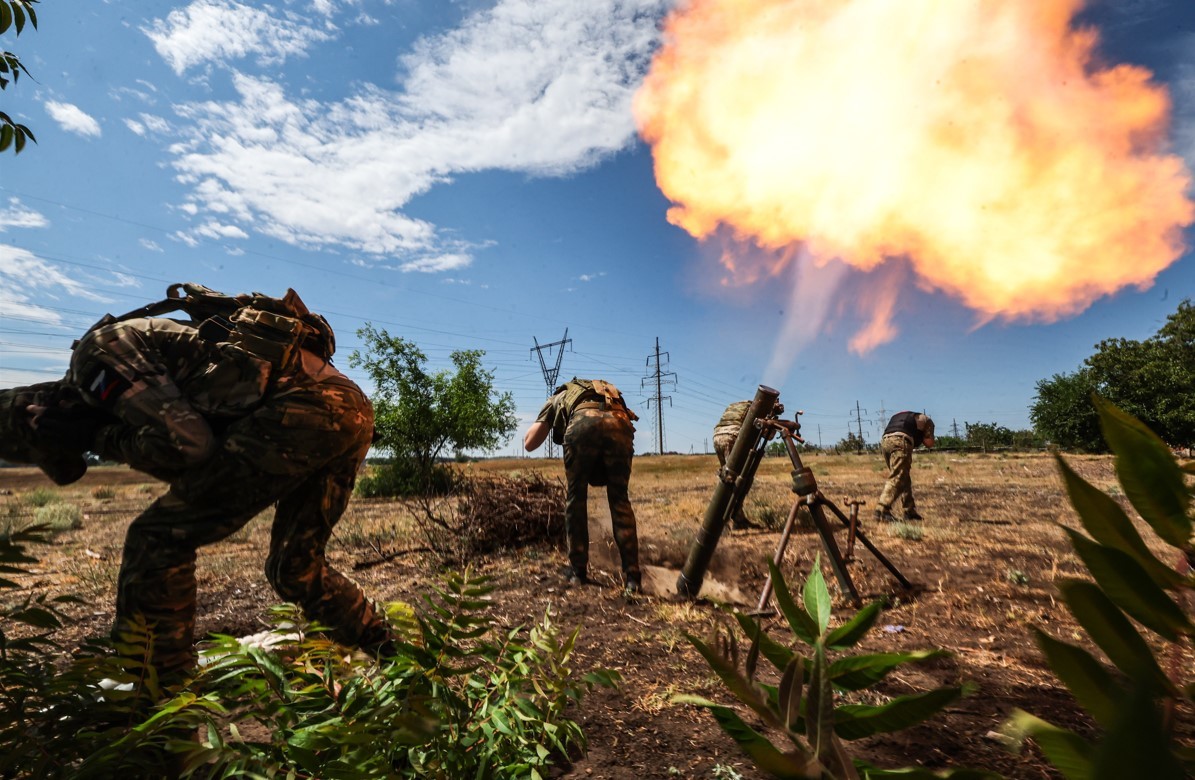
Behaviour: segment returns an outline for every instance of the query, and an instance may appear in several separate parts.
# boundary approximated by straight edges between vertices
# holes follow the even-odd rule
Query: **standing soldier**
[[[26,424],[45,448],[78,452],[91,451],[169,482],[169,490],[136,518],[128,528],[119,576],[114,634],[127,630],[139,614],[148,622],[154,640],[153,661],[161,676],[176,679],[195,664],[196,549],[231,535],[272,504],[275,512],[265,574],[281,598],[298,603],[311,620],[330,627],[333,639],[375,651],[387,649],[390,633],[384,619],[356,585],[326,563],[325,547],[348,502],[357,472],[369,449],[373,427],[373,409],[361,389],[330,364],[335,338],[323,317],[310,313],[292,290],[282,300],[253,295],[254,304],[282,304],[273,312],[243,307],[230,318],[214,317],[197,326],[159,317],[106,318],[75,344],[65,384],[83,397],[83,405],[28,405]],[[233,300],[191,284],[188,293]]]
[[[876,517],[877,521],[892,522],[896,520],[890,509],[899,500],[905,520],[921,521],[923,517],[916,511],[911,482],[911,471],[912,455],[915,448],[923,444],[928,448],[934,447],[934,423],[927,415],[910,411],[902,411],[892,417],[881,440],[880,446],[889,474],[877,504]]]
[[[566,526],[569,566],[565,574],[570,583],[581,584],[588,582],[588,557],[589,539],[587,509],[588,485],[606,486],[615,542],[618,546],[627,594],[636,594],[641,588],[641,574],[639,566],[636,521],[628,494],[633,454],[634,420],[639,419],[626,405],[619,390],[605,381],[574,378],[557,389],[544,405],[524,437],[524,445],[529,452],[537,449],[551,432],[554,443],[562,444],[567,483]]]
[[[727,407],[714,429],[713,436],[714,447],[720,466],[724,466],[734,446],[750,405],[751,401],[745,400],[732,403]],[[734,529],[747,529],[760,527],[748,519],[740,506],[736,512],[731,524]]]

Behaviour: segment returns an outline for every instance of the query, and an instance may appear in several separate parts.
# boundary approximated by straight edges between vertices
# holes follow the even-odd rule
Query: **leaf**
[[[926,692],[898,697],[883,705],[844,705],[836,710],[835,733],[843,739],[852,740],[876,734],[901,730],[933,716],[963,694],[963,688],[958,686],[935,689]]]
[[[1039,646],[1056,676],[1066,685],[1080,705],[1098,721],[1104,728],[1108,728],[1117,714],[1119,704],[1114,694],[1118,690],[1118,686],[1104,666],[1085,650],[1052,637],[1039,629],[1033,628]]]
[[[870,604],[857,612],[851,620],[829,633],[824,642],[829,649],[840,650],[852,647],[870,630],[879,616],[884,606],[884,602],[878,601]]]
[[[875,684],[900,665],[919,662],[951,655],[947,650],[923,650],[891,653],[866,654],[841,658],[831,664],[829,672],[832,684],[838,689],[846,691],[861,690]]]
[[[24,11],[20,4],[13,4],[11,7],[16,33],[18,36],[22,32],[25,25],[26,19]]]
[[[1116,456],[1116,470],[1122,486],[1132,505],[1163,540],[1176,547],[1185,548],[1191,541],[1192,525],[1187,513],[1190,496],[1181,471],[1168,447],[1147,426],[1110,403],[1097,397],[1096,403],[1105,437]]]
[[[779,709],[782,722],[791,730],[795,731],[799,720],[802,696],[804,663],[804,659],[799,656],[794,655],[785,669],[778,687]]]
[[[1161,562],[1151,553],[1125,512],[1115,500],[1078,476],[1060,455],[1054,457],[1059,466],[1071,501],[1085,528],[1096,541],[1132,555],[1149,573],[1160,586],[1172,588],[1182,586],[1182,579],[1172,569]]]
[[[0,124],[0,152],[4,152],[12,143],[15,132],[12,126],[7,124]]]
[[[774,778],[782,780],[804,780],[805,778],[821,776],[820,768],[813,758],[796,750],[786,753],[780,751],[762,735],[743,722],[736,712],[728,707],[715,705],[707,707],[720,726],[751,759],[756,766]]]
[[[770,661],[777,670],[782,672],[794,655],[792,651],[772,639],[762,628],[758,620],[736,611],[733,616],[746,634],[754,641],[756,635],[758,635],[760,650],[761,654]]]
[[[835,712],[833,706],[833,694],[829,679],[827,662],[823,645],[820,640],[815,645],[806,697],[806,733],[815,757],[824,764],[826,755],[831,751],[830,739],[835,723]]]
[[[1070,580],[1059,583],[1059,588],[1073,615],[1093,640],[1119,669],[1138,683],[1150,685],[1159,690],[1169,690],[1172,686],[1159,667],[1148,645],[1130,622],[1096,585],[1086,582]]]
[[[1119,550],[1095,543],[1072,529],[1065,529],[1076,552],[1084,562],[1099,586],[1115,604],[1143,625],[1153,630],[1171,642],[1178,641],[1180,635],[1188,635],[1195,631],[1184,612],[1130,555]]]
[[[12,13],[7,2],[0,1],[0,33],[4,33],[12,24],[13,20]]]
[[[783,576],[775,563],[769,559],[768,564],[775,598],[778,606],[788,622],[793,634],[808,644],[813,645],[817,640],[819,632],[813,619],[803,610],[797,607],[788,588]]]
[[[776,715],[768,709],[759,691],[751,685],[725,657],[694,636],[686,633],[686,637],[694,646],[734,696],[757,713],[766,721],[782,727]]]
[[[1117,710],[1118,721],[1111,727],[1098,747],[1093,759],[1094,767],[1093,780],[1117,780],[1128,777],[1148,778],[1152,780],[1183,780],[1190,777],[1183,769],[1173,752],[1167,729],[1163,724],[1155,702],[1147,690],[1139,689]]]
[[[1067,780],[1090,780],[1093,776],[1093,750],[1090,744],[1071,731],[1062,729],[1023,711],[1015,710],[1011,718],[1005,723],[1003,730],[1019,744],[1027,739],[1033,739],[1052,765],[1060,771]]]
[[[815,557],[811,572],[805,583],[803,593],[803,601],[805,610],[816,624],[819,636],[826,632],[831,614],[831,600],[820,567],[820,551]]]

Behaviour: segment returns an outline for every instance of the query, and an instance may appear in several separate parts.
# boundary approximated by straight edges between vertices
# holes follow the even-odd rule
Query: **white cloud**
[[[195,234],[201,236],[218,239],[223,239],[232,238],[243,239],[248,238],[248,234],[243,230],[237,226],[224,224],[214,221],[209,221],[194,229]]]
[[[139,136],[144,136],[146,132],[145,125],[130,118],[124,118],[123,121],[128,128],[135,134]]]
[[[275,9],[266,5],[264,10],[234,2],[218,2],[214,0],[196,0],[185,8],[173,10],[165,20],[159,19],[141,30],[153,41],[155,49],[177,74],[182,75],[188,68],[213,61],[222,62],[254,55],[262,65],[278,64],[288,57],[303,56],[313,44],[330,39],[331,35],[325,31],[305,26],[300,19],[279,18],[269,13]]]
[[[579,281],[585,282],[589,282],[602,277],[606,276],[606,272],[602,271],[594,274],[583,274],[578,277]]]
[[[164,252],[161,246],[151,239],[141,238],[139,242],[141,246],[148,250],[156,252]]]
[[[436,264],[424,258],[464,256],[462,250],[480,245],[484,235],[469,243],[445,240],[434,225],[402,212],[412,198],[463,173],[499,169],[538,175],[567,175],[594,164],[634,142],[630,104],[657,39],[657,22],[668,0],[500,0],[495,7],[473,13],[457,29],[420,41],[401,61],[406,74],[398,92],[363,84],[351,97],[334,104],[292,97],[286,85],[234,72],[237,101],[193,103],[176,107],[184,140],[171,147],[179,180],[190,187],[189,204],[196,212],[295,244],[313,247],[341,247],[373,256],[392,255],[421,270]],[[207,12],[208,4],[196,2],[186,13]],[[169,50],[171,63],[193,61]]]
[[[57,266],[22,248],[0,243],[0,309],[7,316],[17,317],[47,324],[59,324],[62,318],[59,312],[50,307],[49,301],[59,300],[63,294],[98,302],[107,302],[106,298],[94,292],[90,283],[67,275]],[[112,279],[105,277],[104,284],[110,284]],[[41,303],[32,303],[34,294]]]
[[[417,272],[432,273],[460,269],[471,265],[473,257],[463,254],[445,254],[432,257],[425,257],[403,263],[400,267],[403,272]]]
[[[50,117],[57,122],[64,130],[83,136],[100,137],[102,133],[99,123],[92,117],[73,104],[59,102],[50,100],[45,102],[45,108]]]
[[[48,219],[39,212],[32,210],[22,204],[19,198],[13,197],[9,199],[7,208],[0,206],[0,233],[4,232],[9,228],[39,228],[46,227],[50,224]]]

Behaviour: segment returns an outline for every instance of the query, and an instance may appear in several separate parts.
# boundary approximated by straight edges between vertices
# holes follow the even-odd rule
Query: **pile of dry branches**
[[[560,480],[550,480],[537,473],[507,477],[472,477],[459,482],[451,500],[424,503],[417,520],[430,547],[443,558],[462,562],[495,551],[520,547],[545,541],[563,543],[565,492]]]

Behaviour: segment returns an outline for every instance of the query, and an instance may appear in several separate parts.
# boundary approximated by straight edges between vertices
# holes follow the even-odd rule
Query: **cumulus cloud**
[[[102,133],[100,125],[95,119],[75,105],[51,100],[45,102],[45,108],[50,117],[60,125],[64,130],[86,137],[100,137]]]
[[[8,200],[7,207],[0,206],[0,232],[4,232],[9,228],[39,228],[46,227],[50,224],[48,219],[42,214],[27,207],[17,197],[13,197]]]
[[[141,238],[139,242],[141,246],[150,251],[158,252],[160,253],[164,251],[161,246],[151,239]]]
[[[469,266],[472,262],[472,257],[464,254],[445,254],[432,257],[426,257],[404,263],[399,268],[404,272],[417,272],[432,273],[459,269]]]
[[[626,147],[636,137],[629,106],[657,39],[657,24],[668,0],[500,0],[494,7],[472,13],[455,29],[423,39],[399,60],[403,70],[398,90],[361,84],[348,99],[332,104],[293,96],[298,89],[271,79],[232,73],[237,100],[177,105],[184,140],[171,147],[179,180],[190,188],[189,203],[198,217],[206,215],[298,245],[348,249],[371,257],[397,257],[407,270],[459,268],[473,244],[446,240],[435,225],[403,213],[412,198],[467,172],[504,170],[542,176],[566,175],[588,167]],[[155,24],[154,30],[169,29],[169,20]],[[195,2],[187,13],[209,6]]]
[[[583,274],[578,277],[579,281],[585,282],[589,282],[594,280],[598,278],[606,276],[606,272],[605,271],[589,274]]]
[[[226,62],[238,58],[255,56],[259,63],[266,65],[277,64],[289,57],[304,55],[313,44],[331,39],[330,32],[305,25],[301,17],[289,18],[272,15],[273,7],[257,8],[234,2],[217,2],[213,0],[197,0],[186,7],[174,10],[164,19],[159,19],[141,30],[151,39],[159,55],[181,76],[188,68],[214,61]]]

